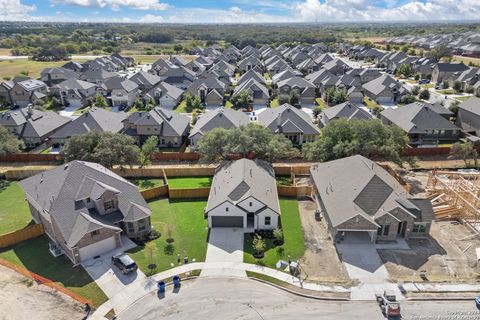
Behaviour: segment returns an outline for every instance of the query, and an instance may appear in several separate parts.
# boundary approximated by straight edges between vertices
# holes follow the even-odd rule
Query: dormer
[[[120,191],[103,183],[88,177],[85,177],[77,194],[76,198],[76,202],[83,202],[86,208],[91,209],[95,209],[101,215],[107,214],[118,210],[118,195]]]

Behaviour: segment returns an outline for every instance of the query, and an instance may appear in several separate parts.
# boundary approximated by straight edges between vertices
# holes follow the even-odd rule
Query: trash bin
[[[174,275],[172,281],[173,279],[173,284],[175,288],[181,287],[180,286],[180,276],[176,275]]]
[[[159,281],[157,284],[158,290],[160,293],[164,293],[165,291],[165,289],[166,285],[164,281]]]

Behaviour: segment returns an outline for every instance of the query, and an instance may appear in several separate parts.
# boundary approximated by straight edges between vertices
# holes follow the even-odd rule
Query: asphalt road
[[[126,310],[120,313],[117,319],[121,320],[176,319],[174,320],[193,319],[224,320],[228,319],[243,320],[256,320],[325,319],[367,319],[371,320],[384,319],[377,304],[373,302],[351,302],[321,301],[299,297],[258,282],[246,279],[222,279],[203,278],[190,282],[185,282],[177,293],[172,292],[172,287],[168,287],[165,296],[149,295],[143,298]],[[476,308],[473,301],[434,301],[430,302],[402,302],[402,319],[421,320],[434,319],[438,320],[445,319],[467,320],[480,319],[480,313]]]

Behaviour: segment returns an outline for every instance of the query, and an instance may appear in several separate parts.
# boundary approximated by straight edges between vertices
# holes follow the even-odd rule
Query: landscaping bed
[[[152,211],[151,219],[152,227],[161,233],[159,238],[149,242],[144,246],[140,246],[133,249],[129,252],[131,256],[136,262],[141,270],[148,275],[169,269],[177,265],[177,255],[179,254],[183,264],[183,257],[187,255],[190,263],[194,261],[201,262],[205,260],[207,245],[207,237],[208,233],[207,220],[204,219],[203,212],[207,200],[178,200],[160,199],[148,203]],[[150,270],[149,268],[150,264],[155,264],[157,268]],[[169,240],[173,238],[173,242]]]
[[[0,181],[0,235],[12,232],[26,227],[32,220],[29,208],[27,203],[25,200],[25,196],[23,190],[17,182]]]
[[[199,188],[210,187],[212,182],[213,177],[211,176],[195,176],[193,177],[167,177],[168,181],[169,188],[174,189],[182,189]]]
[[[266,247],[263,259],[256,259],[253,255],[253,250],[252,246],[253,242],[253,234],[246,234],[244,242],[244,262],[266,266],[274,268],[278,260],[288,260],[289,255],[293,261],[298,259],[304,255],[305,250],[305,246],[301,222],[299,212],[298,201],[295,199],[280,198],[281,221],[284,238],[284,245],[276,246],[273,238],[268,238],[264,237]]]
[[[46,235],[25,241],[4,250],[0,250],[0,258],[4,259],[12,263],[48,279],[57,284],[67,288],[91,301],[98,307],[108,299],[103,292],[91,278],[85,270],[80,266],[73,267],[72,263],[64,256],[54,258],[48,250],[48,240]]]
[[[291,176],[276,176],[276,181],[277,185],[286,186],[293,186],[291,179]]]

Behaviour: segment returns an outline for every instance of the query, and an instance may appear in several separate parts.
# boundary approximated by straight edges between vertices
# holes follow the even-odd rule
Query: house
[[[55,67],[51,68],[46,68],[42,70],[40,76],[40,80],[46,83],[50,87],[54,85],[70,79],[78,79],[80,75],[76,72],[70,69],[62,67]]]
[[[457,141],[461,132],[460,128],[454,125],[441,114],[437,113],[435,108],[431,107],[431,105],[418,102],[415,102],[404,106],[389,108],[381,112],[381,119],[383,124],[388,125],[396,125],[408,134],[410,140],[409,145],[437,145],[441,143],[448,143]]]
[[[144,92],[144,93],[149,91],[161,81],[161,79],[159,76],[143,71],[139,71],[129,78],[130,81],[132,81],[137,84],[140,91]]]
[[[371,68],[355,68],[350,70],[346,73],[346,74],[351,76],[360,80],[361,84],[364,84],[373,80],[381,76],[381,72],[377,69]]]
[[[214,175],[205,212],[208,222],[209,228],[242,228],[246,232],[252,232],[256,230],[269,230],[276,229],[279,225],[280,210],[274,170],[271,164],[264,161],[258,160],[241,159],[236,161],[227,162],[217,168]]]
[[[190,128],[190,118],[173,111],[168,110],[164,108],[157,107],[147,112],[136,112],[129,114],[127,118],[123,121],[124,129],[125,134],[135,137],[139,145],[141,145],[151,136],[157,136],[159,141],[158,146],[161,147],[180,147],[188,136],[188,132]]]
[[[52,111],[41,111],[30,107],[13,110],[5,112],[0,115],[0,125],[6,127],[10,132],[14,134],[22,140],[27,148],[32,148],[41,144],[54,133],[69,123],[71,119],[62,116]]]
[[[455,73],[460,73],[470,68],[461,62],[459,63],[448,63],[438,62],[432,72],[432,82],[440,83],[444,81],[453,82]]]
[[[181,67],[173,66],[173,67],[166,69],[163,73],[159,73],[160,79],[162,81],[177,87],[180,89],[185,90],[192,84],[196,77],[196,73],[193,71],[183,66]]]
[[[374,162],[360,155],[349,157],[318,164],[311,167],[310,171],[314,189],[314,198],[325,218],[330,233],[334,239],[349,238],[359,239],[363,236],[368,241],[394,241],[398,238],[406,239],[428,235],[434,216],[432,207],[428,199],[414,199],[394,177],[386,170]]]
[[[278,94],[291,94],[292,91],[296,91],[299,94],[300,98],[299,104],[304,105],[314,105],[316,97],[316,89],[315,85],[308,81],[303,78],[297,76],[278,82],[277,86],[278,90]]]
[[[457,116],[456,125],[463,129],[463,132],[475,135],[480,137],[480,98],[476,97],[472,97],[467,100],[461,103],[458,108],[458,112]]]
[[[48,92],[48,86],[44,82],[30,78],[26,77],[17,77],[12,80],[3,82],[0,87],[0,97],[3,97],[8,104],[22,108],[27,106],[33,102],[38,99],[46,99]]]
[[[50,90],[52,94],[57,95],[60,99],[62,105],[79,108],[88,104],[89,100],[93,100],[96,93],[97,86],[92,83],[72,78],[64,81],[58,84],[53,86]]]
[[[139,96],[139,89],[138,85],[134,82],[130,80],[117,77],[116,78],[112,78],[106,81],[104,85],[107,91],[108,98],[110,101],[113,107],[127,108],[131,107]]]
[[[79,74],[85,71],[86,70],[86,66],[79,62],[69,61],[62,66],[62,68],[69,69]]]
[[[337,119],[344,118],[348,120],[355,119],[364,120],[368,120],[373,119],[373,116],[367,111],[363,108],[350,102],[344,102],[346,103],[339,104],[335,106],[324,109],[318,116],[319,124],[322,127],[326,126],[330,121]]]
[[[195,124],[190,133],[189,137],[190,143],[190,147],[193,149],[206,133],[213,129],[218,128],[222,128],[226,129],[235,128],[248,125],[250,123],[250,119],[248,115],[244,112],[226,108],[218,108],[208,112],[199,116]]]
[[[249,80],[243,82],[235,87],[232,97],[234,97],[240,93],[244,91],[248,92],[252,98],[253,102],[253,105],[267,105],[270,99],[269,89],[262,83],[258,81],[254,78],[250,78]]]
[[[404,95],[408,94],[408,90],[399,82],[394,79],[388,75],[384,75],[364,84],[363,87],[365,95],[378,103],[394,103],[398,101]]]
[[[216,78],[211,77],[207,78],[200,78],[196,80],[188,87],[187,91],[196,96],[199,97],[202,103],[208,106],[223,106],[225,92],[227,87],[226,84]]]
[[[180,103],[182,99],[184,91],[176,87],[165,82],[161,82],[152,88],[144,95],[143,99],[148,102],[148,100],[153,99],[156,105],[160,106],[160,107],[172,109]]]
[[[103,85],[104,83],[110,79],[118,77],[117,73],[108,71],[101,69],[88,69],[81,74],[79,79],[85,81],[93,83],[99,86]]]
[[[347,94],[348,100],[352,103],[356,104],[360,104],[363,102],[364,96],[363,91],[358,87],[353,86],[347,90]]]
[[[73,161],[21,181],[20,184],[24,191],[34,221],[43,225],[45,232],[49,239],[50,251],[56,256],[63,254],[67,257],[76,265],[92,258],[106,253],[122,246],[122,235],[132,238],[142,238],[151,231],[150,215],[151,211],[135,185],[102,166],[94,163],[79,161]]]
[[[261,61],[258,57],[254,55],[250,55],[242,60],[238,63],[238,68],[241,72],[245,72],[252,69],[257,68],[255,67],[262,69],[263,67],[263,65]]]
[[[123,129],[123,125],[122,121],[126,118],[126,114],[123,112],[113,112],[100,108],[94,107],[92,108],[63,127],[50,136],[51,143],[56,146],[63,146],[70,137],[84,134],[93,131],[117,133],[121,132]]]
[[[276,108],[269,108],[258,115],[258,122],[272,131],[277,134],[283,134],[296,146],[302,145],[303,143],[315,141],[319,135],[319,129],[314,125],[310,116],[301,110],[294,107],[289,104],[284,104]]]

